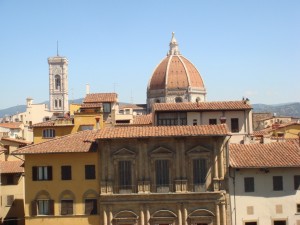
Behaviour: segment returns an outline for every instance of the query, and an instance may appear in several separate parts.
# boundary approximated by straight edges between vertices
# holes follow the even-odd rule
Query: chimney
[[[98,115],[96,118],[95,116],[96,124],[96,130],[99,130],[100,128],[100,118]]]
[[[90,88],[89,84],[86,84],[86,94],[90,94]]]

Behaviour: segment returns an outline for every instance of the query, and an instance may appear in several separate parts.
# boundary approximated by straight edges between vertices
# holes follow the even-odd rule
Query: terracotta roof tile
[[[0,169],[1,173],[22,173],[24,170],[23,166],[22,168],[23,162],[24,161],[19,160],[17,161],[0,161]]]
[[[17,143],[21,144],[25,144],[28,145],[32,143],[32,142],[27,141],[22,139],[10,138],[6,137],[2,137],[1,140],[3,140]]]
[[[80,108],[82,109],[91,108],[102,108],[102,103],[83,103]]]
[[[193,103],[189,102],[177,103],[155,103],[153,106],[153,110],[156,111],[204,111],[225,110],[239,110],[252,109],[251,105],[245,103],[245,101],[224,101],[220,102],[198,102]]]
[[[95,138],[96,131],[86,130],[88,131],[83,131],[76,133],[67,135],[60,137],[44,142],[27,146],[19,149],[13,152],[13,154],[19,155],[26,154],[30,154],[53,153],[59,153],[82,152],[88,152],[92,150],[94,150],[93,140],[95,140],[94,136]]]
[[[148,125],[152,124],[152,114],[149,114],[145,115],[139,115],[134,118],[133,123],[135,125]]]
[[[115,93],[94,93],[90,94],[87,94],[84,100],[82,101],[85,103],[94,103],[111,102],[117,102],[117,94]]]
[[[300,167],[300,151],[299,144],[290,140],[289,142],[276,142],[265,144],[230,144],[229,157],[230,155],[230,165],[234,168],[258,168],[281,167]]]
[[[37,123],[32,125],[32,127],[48,127],[65,126],[74,126],[72,119],[66,118],[63,119],[51,120],[43,122]]]
[[[0,123],[0,127],[2,127],[12,129],[20,129],[20,127],[22,123],[20,122],[11,122],[9,123]]]
[[[175,137],[179,136],[183,137],[190,136],[223,136],[230,135],[226,125],[222,124],[223,125],[209,125],[187,126],[134,126],[122,127],[106,128],[99,130],[96,136],[97,139],[111,139],[126,138],[161,137]]]

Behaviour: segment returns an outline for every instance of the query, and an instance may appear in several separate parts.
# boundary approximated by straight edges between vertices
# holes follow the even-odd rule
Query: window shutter
[[[33,181],[37,181],[37,167],[35,166],[33,167],[32,168],[32,179]]]
[[[47,180],[52,180],[52,166],[48,166],[47,168],[48,178]]]
[[[31,214],[32,216],[36,216],[37,214],[37,204],[36,200],[35,200],[31,202]]]
[[[49,215],[54,215],[54,200],[49,200]]]
[[[90,199],[86,199],[88,200],[85,200],[85,214],[87,215],[91,215],[91,213],[93,209],[93,203]]]

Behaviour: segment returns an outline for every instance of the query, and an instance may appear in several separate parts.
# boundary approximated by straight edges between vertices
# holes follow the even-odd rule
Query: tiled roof
[[[81,109],[86,108],[84,109],[89,108],[102,108],[102,103],[83,103],[80,108],[83,108]]]
[[[53,153],[59,153],[82,152],[88,152],[92,150],[94,146],[93,143],[95,132],[96,131],[86,130],[88,131],[83,131],[76,133],[67,135],[44,142],[27,146],[19,149],[13,152],[13,154],[19,155],[26,154],[30,154]]]
[[[142,110],[146,108],[146,106],[139,105],[133,104],[120,104],[119,106],[119,110],[122,110],[126,108],[131,108],[136,110],[140,110],[138,109]]]
[[[32,127],[47,127],[64,126],[74,126],[74,125],[72,121],[72,119],[59,119],[55,120],[51,120],[43,122],[37,123],[32,125]]]
[[[148,125],[152,124],[152,114],[148,114],[146,115],[139,115],[135,117],[134,116],[133,123],[135,125]]]
[[[22,123],[20,122],[11,122],[9,123],[0,123],[0,127],[2,127],[12,129],[20,129],[20,127]]]
[[[252,109],[251,105],[245,103],[245,101],[224,101],[220,102],[198,102],[192,103],[193,102],[172,103],[155,103],[153,106],[153,110],[156,111],[204,111],[225,110],[239,110]]]
[[[300,167],[300,151],[299,144],[290,140],[289,142],[276,142],[264,144],[230,144],[229,157],[230,155],[230,166],[234,168],[258,168],[281,167]]]
[[[117,94],[115,93],[94,93],[90,94],[87,94],[84,100],[82,101],[85,103],[93,103],[110,102],[117,102]]]
[[[28,145],[32,143],[33,142],[30,142],[25,140],[13,138],[3,137],[0,139],[3,140],[17,143],[21,144],[25,144]]]
[[[268,131],[266,130],[260,130],[258,131],[253,131],[252,136],[269,136],[270,135]]]
[[[208,125],[186,126],[145,126],[147,127],[139,126],[118,127],[112,128],[106,128],[99,130],[96,136],[97,139],[107,139],[130,138],[135,138],[158,137],[177,137],[182,136],[180,137],[195,136],[225,136],[230,134],[225,123],[220,125]]]
[[[20,173],[24,171],[24,168],[22,167],[23,163],[23,161],[19,160],[17,161],[0,161],[0,172],[3,173]]]

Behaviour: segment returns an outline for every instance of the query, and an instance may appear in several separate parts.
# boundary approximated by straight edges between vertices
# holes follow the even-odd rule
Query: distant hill
[[[18,113],[25,112],[26,110],[26,105],[17,105],[19,106],[15,106],[0,110],[0,118],[4,117],[6,115],[13,115]],[[80,99],[71,100],[70,99],[69,104],[72,103],[82,103],[83,99],[84,98],[80,98]],[[38,103],[36,104],[47,104],[49,107],[49,101],[45,101],[46,102]]]
[[[252,104],[253,110],[255,112],[265,112],[276,113],[277,116],[286,116],[299,117],[300,119],[300,104],[299,102],[297,103],[292,103],[276,104],[272,105],[260,104]],[[14,106],[9,108],[0,110],[0,118],[4,117],[6,115],[13,115],[21,112],[25,112],[26,108],[26,105],[17,105],[19,106]],[[82,103],[83,99],[81,97],[80,99],[76,99],[68,102],[72,103]],[[46,101],[41,104],[50,104],[48,103],[50,102]]]
[[[267,112],[276,113],[276,116],[286,116],[299,117],[300,119],[300,103],[287,103],[285,104],[268,105],[262,104],[252,104],[253,110],[255,112]]]

